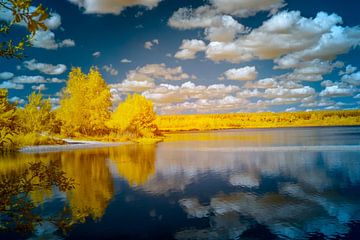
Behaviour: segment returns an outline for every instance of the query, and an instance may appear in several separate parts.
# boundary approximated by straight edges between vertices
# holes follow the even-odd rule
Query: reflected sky
[[[27,162],[40,161],[56,161],[67,175],[75,180],[76,188],[66,193],[52,192],[35,192],[31,194],[31,199],[40,206],[56,206],[56,201],[65,201],[69,204],[74,221],[78,222],[65,238],[121,237],[125,239],[173,238],[178,239],[256,239],[304,239],[313,236],[324,238],[357,239],[359,235],[360,209],[360,152],[356,151],[262,152],[238,152],[230,150],[242,146],[325,145],[357,145],[360,140],[360,127],[344,128],[294,129],[243,131],[231,131],[175,135],[169,141],[154,145],[128,145],[114,148],[42,154],[19,154],[2,156],[0,163],[0,178],[23,172]],[[214,151],[198,151],[198,147],[206,147]],[[230,151],[217,152],[216,149],[225,147]],[[60,236],[55,230],[53,235]]]

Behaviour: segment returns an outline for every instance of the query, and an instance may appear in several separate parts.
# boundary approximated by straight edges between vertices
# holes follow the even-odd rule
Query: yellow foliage
[[[220,114],[188,115],[158,116],[156,120],[156,123],[160,131],[168,132],[177,131],[202,130],[230,129],[243,128],[266,128],[289,127],[314,126],[335,126],[360,125],[360,110],[340,110],[338,111],[325,111],[273,113],[269,112],[257,113],[242,113]]]
[[[114,131],[120,133],[124,133],[132,135],[136,137],[151,137],[155,135],[157,131],[157,127],[155,123],[156,115],[153,109],[153,103],[137,93],[132,95],[128,95],[127,99],[124,102],[120,103],[116,110],[112,115],[110,121],[106,124]]]
[[[8,94],[7,90],[3,89],[0,89],[0,151],[9,150],[10,150],[16,147],[15,146],[13,139],[16,132],[17,126],[17,120],[16,109],[15,105],[9,103],[7,98]]]
[[[95,68],[91,68],[89,74],[85,75],[80,68],[73,68],[69,75],[69,79],[66,87],[63,91],[60,101],[60,106],[57,111],[57,115],[62,124],[62,133],[69,136],[72,136],[78,133],[91,136],[98,135],[103,135],[108,132],[105,123],[110,117],[111,97],[110,90],[106,84],[98,70]]]
[[[21,123],[21,131],[24,133],[32,133],[53,132],[57,132],[56,129],[58,124],[55,120],[55,115],[52,111],[51,113],[52,107],[49,99],[44,100],[41,93],[37,93],[33,92],[32,94],[28,96],[28,104],[22,109],[18,109],[19,120]]]

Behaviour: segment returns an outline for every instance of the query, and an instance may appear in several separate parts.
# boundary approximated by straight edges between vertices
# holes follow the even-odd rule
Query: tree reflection
[[[132,146],[127,146],[118,151],[111,151],[110,158],[117,168],[118,172],[120,176],[126,179],[131,186],[140,186],[145,184],[155,172],[155,145],[130,145]]]
[[[114,189],[112,177],[107,164],[107,159],[109,155],[109,150],[96,149],[96,150],[65,152],[61,153],[61,166],[64,171],[75,180],[76,188],[67,193],[67,196],[74,221],[80,221],[84,222],[87,217],[90,217],[95,220],[99,220],[103,215],[108,205],[114,194]]]
[[[64,230],[71,224],[69,218],[67,218],[66,208],[55,214],[48,216],[44,216],[36,210],[36,205],[31,199],[31,195],[39,191],[52,191],[54,187],[63,192],[74,189],[74,180],[65,176],[65,173],[62,171],[57,163],[52,161],[47,164],[40,162],[36,162],[30,163],[28,167],[20,174],[16,174],[1,176],[0,183],[0,193],[1,197],[0,202],[0,228],[2,232],[9,232],[14,231],[26,234],[32,233],[37,226],[45,222],[51,223],[63,230]]]

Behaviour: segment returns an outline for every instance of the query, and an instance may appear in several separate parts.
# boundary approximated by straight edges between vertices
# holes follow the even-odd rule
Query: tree
[[[15,104],[13,104],[9,103],[8,98],[8,94],[7,90],[3,89],[0,89],[0,151],[2,151],[6,149],[11,148],[12,145],[14,145],[12,138],[15,133],[18,126],[18,124],[16,112],[16,108]]]
[[[118,133],[127,133],[135,136],[136,137],[151,137],[155,135],[157,131],[157,127],[155,123],[156,115],[153,109],[153,103],[137,93],[132,95],[128,95],[127,99],[122,103],[120,103],[116,110],[112,115],[110,120],[107,125],[112,129]]]
[[[35,34],[38,29],[47,30],[47,27],[44,22],[49,16],[45,9],[43,8],[41,4],[35,7],[31,7],[32,0],[0,0],[0,10],[1,14],[10,14],[12,18],[7,21],[0,21],[0,35],[5,38],[9,33],[12,27],[16,24],[25,24],[29,33],[16,43],[12,39],[0,41],[0,57],[9,58],[16,58],[21,59],[24,57],[23,52],[25,46],[31,46],[30,40]]]
[[[33,92],[32,94],[28,96],[28,103],[23,109],[19,109],[19,118],[21,123],[21,130],[25,133],[33,133],[50,132],[54,132],[57,124],[55,122],[55,115],[52,111],[52,106],[49,99],[43,99],[41,92],[37,93]]]
[[[88,75],[85,75],[80,68],[73,68],[69,75],[69,79],[60,99],[60,106],[57,111],[57,115],[62,124],[62,132],[66,135],[72,136],[75,133],[79,133],[84,135],[95,136],[107,133],[107,129],[105,123],[110,118],[111,96],[110,90],[97,69],[92,67]]]

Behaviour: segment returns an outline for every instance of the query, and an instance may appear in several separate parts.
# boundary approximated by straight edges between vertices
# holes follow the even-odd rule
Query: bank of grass
[[[349,126],[360,125],[360,110],[342,110],[340,111],[322,111],[300,112],[292,112],[274,113],[270,112],[256,113],[243,113],[221,114],[176,115],[162,116],[157,116],[156,124],[161,132],[195,131],[219,130],[224,129],[262,128],[300,127],[321,126]]]
[[[29,133],[27,134],[14,134],[12,137],[12,141],[17,148],[21,148],[27,146],[52,145],[63,145],[67,143],[65,142],[59,138],[47,135],[34,133]]]

